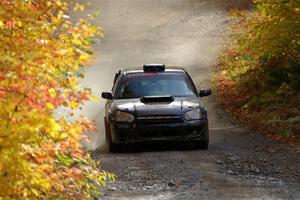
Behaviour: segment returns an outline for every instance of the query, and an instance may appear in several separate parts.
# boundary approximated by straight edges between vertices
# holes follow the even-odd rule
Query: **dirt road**
[[[134,152],[114,154],[103,153],[102,148],[94,153],[94,157],[100,160],[104,169],[114,173],[118,176],[117,181],[104,190],[104,199],[266,199],[300,199],[300,153],[290,149],[285,144],[276,144],[258,134],[249,131],[232,122],[217,104],[214,96],[204,99],[209,111],[211,142],[208,151],[195,150],[192,146],[183,148],[179,145],[169,145],[163,148],[157,148],[161,145],[136,148]],[[245,8],[248,4],[243,0],[119,0],[94,0],[86,13],[94,13],[99,9],[101,13],[94,22],[105,29],[105,37],[100,44],[95,46],[97,61],[88,71],[82,86],[91,87],[98,96],[103,91],[110,91],[114,74],[120,67],[140,66],[146,63],[161,63],[186,67],[196,83],[198,88],[208,86],[212,68],[216,61],[217,54],[220,48],[224,31],[229,24],[228,11],[235,7]],[[103,127],[102,123],[104,100],[99,104],[89,103],[83,108],[83,113],[96,120],[101,133],[92,135],[93,140],[89,148],[103,147]]]

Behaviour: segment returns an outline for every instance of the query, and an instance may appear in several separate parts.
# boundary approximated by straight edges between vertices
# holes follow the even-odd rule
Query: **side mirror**
[[[104,99],[109,99],[109,100],[113,99],[113,96],[111,92],[102,92],[101,97]]]
[[[200,89],[199,96],[202,97],[211,95],[211,90],[209,89]]]

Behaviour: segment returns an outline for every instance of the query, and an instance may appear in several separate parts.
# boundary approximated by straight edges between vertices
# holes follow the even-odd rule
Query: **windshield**
[[[118,85],[117,90],[115,95],[115,99],[122,99],[139,98],[143,96],[165,96],[182,97],[197,96],[195,88],[189,77],[185,73],[181,72],[171,72],[151,73],[147,73],[141,72],[143,73],[134,73],[128,74],[122,77]]]

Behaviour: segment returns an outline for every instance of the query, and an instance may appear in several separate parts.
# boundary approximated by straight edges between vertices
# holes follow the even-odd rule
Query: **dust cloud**
[[[113,69],[112,69],[109,76],[93,77],[92,78],[93,75],[87,72],[87,74],[86,78],[82,81],[84,85],[92,89],[94,95],[98,97],[100,101],[96,102],[91,100],[86,103],[82,106],[82,110],[80,110],[79,114],[86,116],[91,120],[93,120],[96,122],[97,132],[89,133],[89,132],[84,134],[90,138],[90,142],[85,141],[81,142],[86,149],[91,150],[95,150],[97,149],[101,151],[105,151],[105,131],[104,124],[105,100],[101,98],[101,93],[104,91],[111,91],[113,74],[115,73]]]

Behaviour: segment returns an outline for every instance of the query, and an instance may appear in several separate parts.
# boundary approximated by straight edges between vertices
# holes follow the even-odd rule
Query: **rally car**
[[[121,144],[122,145],[147,142],[164,141],[175,141],[192,142],[202,149],[207,149],[209,144],[209,136],[207,112],[200,98],[211,94],[211,89],[201,89],[198,93],[190,76],[184,68],[176,67],[167,67],[163,64],[147,64],[142,67],[130,69],[119,70],[115,75],[113,87],[111,92],[102,92],[102,98],[107,99],[105,107],[105,114],[104,119],[107,147],[110,152],[118,151]]]

